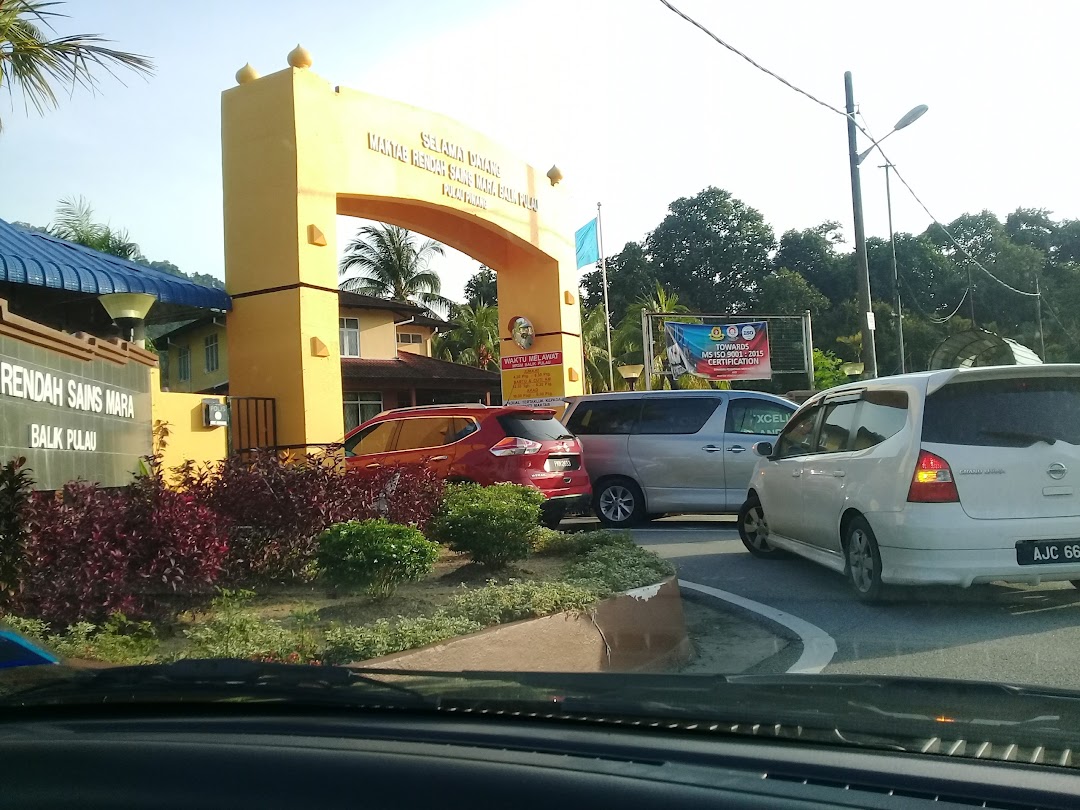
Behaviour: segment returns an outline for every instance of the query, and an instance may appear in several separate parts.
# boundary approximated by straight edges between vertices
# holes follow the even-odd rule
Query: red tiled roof
[[[448,362],[408,352],[400,351],[397,359],[342,358],[342,377],[347,380],[396,380],[418,382],[428,380],[469,383],[497,387],[500,383],[499,373],[460,364]]]

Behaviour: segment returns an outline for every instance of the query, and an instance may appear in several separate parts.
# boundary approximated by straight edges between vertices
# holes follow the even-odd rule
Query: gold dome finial
[[[300,69],[312,67],[312,58],[310,53],[299,44],[293,50],[289,52],[287,59],[288,63],[291,67]]]
[[[235,77],[238,84],[244,84],[258,79],[261,75],[247,62],[243,67],[236,72]]]

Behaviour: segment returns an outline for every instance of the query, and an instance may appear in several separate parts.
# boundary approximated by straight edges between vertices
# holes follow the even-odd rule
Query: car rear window
[[[498,422],[508,436],[535,441],[551,441],[573,437],[570,431],[552,416],[532,416],[524,414],[497,416]]]
[[[1008,447],[1024,447],[1046,439],[1059,440],[1080,445],[1080,379],[1071,377],[1033,377],[951,383],[927,397],[923,420],[923,442]]]

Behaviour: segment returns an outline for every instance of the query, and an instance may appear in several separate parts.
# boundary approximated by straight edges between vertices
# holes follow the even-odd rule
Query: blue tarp
[[[0,281],[98,295],[120,292],[140,292],[155,295],[160,303],[224,311],[232,310],[231,299],[224,291],[210,287],[50,236],[29,231],[0,220]]]

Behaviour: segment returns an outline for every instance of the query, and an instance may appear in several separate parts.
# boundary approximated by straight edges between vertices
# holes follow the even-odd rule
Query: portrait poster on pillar
[[[561,351],[502,356],[501,360],[503,399],[506,404],[517,404],[534,406],[547,405],[559,402],[564,393],[563,382],[563,357]]]
[[[669,370],[674,376],[689,374],[709,380],[769,380],[772,374],[767,322],[755,321],[712,325],[665,322],[664,326]]]

